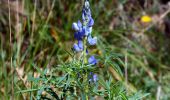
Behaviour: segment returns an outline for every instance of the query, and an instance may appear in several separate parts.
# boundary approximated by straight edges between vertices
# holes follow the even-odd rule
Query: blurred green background
[[[108,52],[113,53],[117,53],[121,55],[121,60],[125,62],[126,68],[122,68],[124,79],[112,69],[110,69],[115,81],[120,81],[126,79],[130,87],[130,92],[140,91],[141,90],[146,93],[150,93],[146,100],[169,100],[170,98],[170,46],[170,4],[168,4],[168,0],[90,0],[92,15],[95,21],[92,34],[97,36],[99,43],[92,52],[96,53],[100,56],[102,51],[107,48],[109,48]],[[74,32],[71,28],[72,23],[81,18],[81,12],[83,1],[81,0],[8,0],[1,0],[0,3],[0,65],[0,98],[7,99],[14,97],[18,99],[22,98],[25,99],[29,98],[29,93],[16,94],[17,91],[29,89],[32,85],[28,80],[29,75],[36,77],[39,75],[32,65],[33,63],[42,69],[55,67],[59,63],[69,61],[70,58],[67,52],[72,52],[71,49],[74,42]],[[151,18],[151,22],[144,22],[140,19],[146,15]]]

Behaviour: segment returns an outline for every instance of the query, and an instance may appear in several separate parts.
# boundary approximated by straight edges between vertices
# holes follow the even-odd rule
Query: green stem
[[[87,64],[87,53],[86,55],[87,44],[86,46],[87,37],[85,37],[83,43],[84,48],[83,53],[83,63],[86,64]],[[88,74],[86,69],[85,73],[85,77],[84,80],[86,81],[84,81],[86,85],[85,84],[85,88],[86,100],[88,100],[88,90],[89,92],[88,87],[88,83],[87,85],[88,79]]]
[[[86,45],[87,37],[85,37],[83,43],[84,48],[83,53],[83,61],[85,65],[87,63],[87,59],[86,55],[87,57],[86,52],[87,46]]]

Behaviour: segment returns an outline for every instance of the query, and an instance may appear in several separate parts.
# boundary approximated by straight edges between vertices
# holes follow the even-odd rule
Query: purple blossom
[[[95,45],[97,42],[97,37],[93,37],[93,38],[90,36],[89,35],[87,40],[90,45]]]
[[[82,18],[83,22],[86,21],[90,21],[91,15],[91,13],[89,1],[85,1],[85,3],[83,7],[82,14]]]
[[[82,29],[82,24],[79,19],[77,23],[75,21],[72,25],[72,29],[76,31],[81,31]]]
[[[72,29],[76,31],[80,30],[79,29],[79,28],[77,24],[77,23],[74,22],[72,25]]]
[[[92,31],[92,27],[94,24],[94,19],[92,17],[90,7],[89,0],[85,0],[85,1],[82,12],[82,21],[78,20],[78,22],[74,22],[72,25],[72,29],[75,31],[74,36],[74,37],[78,42],[73,45],[73,49],[77,52],[78,52],[82,51],[81,52],[86,49],[86,54],[89,55],[88,51],[85,47],[84,49],[83,46],[85,43],[85,46],[88,42],[89,45],[95,45],[97,42],[97,37],[92,37],[91,35]],[[88,79],[90,83],[93,82],[91,83],[96,83],[98,79],[98,78],[97,74],[95,74],[92,72],[91,71],[88,75]],[[91,65],[96,65],[98,61],[97,60],[95,57],[96,56],[90,56],[88,59],[88,64]],[[78,78],[82,77],[81,76],[79,72],[78,73]],[[83,59],[84,61],[84,56]],[[86,40],[87,42],[86,44]],[[83,41],[84,43],[83,45]],[[87,40],[86,39],[87,37]]]
[[[80,20],[76,23],[74,22],[72,25],[72,29],[76,31],[74,34],[75,39],[80,40],[82,40],[85,34],[85,29],[84,29],[82,24]]]
[[[84,37],[87,37],[87,43],[90,45],[95,45],[97,42],[97,37],[93,37],[93,39],[91,35],[92,31],[92,26],[94,25],[94,21],[91,15],[90,5],[88,0],[86,0],[84,6],[83,5],[82,16],[82,24],[80,20],[77,21],[79,22],[74,22],[72,25],[72,29],[75,30],[74,37],[78,42],[79,43],[74,44],[73,47],[75,51],[80,52],[78,51],[83,51],[83,43],[82,41]],[[97,61],[94,56],[92,56],[88,59],[88,63],[94,65],[98,62]]]
[[[94,56],[92,56],[88,59],[88,63],[93,65],[97,64],[97,61]]]
[[[82,40],[85,34],[85,30],[84,29],[81,31],[75,32],[74,34],[74,38],[78,40]]]
[[[82,41],[78,41],[78,43],[73,45],[73,49],[77,52],[83,51],[83,42]]]
[[[97,82],[98,78],[97,74],[95,74],[92,72],[90,72],[89,75],[89,82],[93,82],[96,83]]]
[[[91,34],[92,30],[92,27],[84,27],[85,31],[85,35],[87,36]]]
[[[92,17],[90,17],[90,19],[88,23],[88,26],[91,27],[94,25],[94,21]]]
[[[93,81],[96,82],[97,82],[98,78],[97,74],[93,74]]]

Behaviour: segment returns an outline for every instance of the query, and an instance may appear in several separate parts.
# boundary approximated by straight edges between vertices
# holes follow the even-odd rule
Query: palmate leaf
[[[128,100],[128,98],[126,94],[125,93],[125,88],[122,83],[123,82],[119,82],[113,83],[112,80],[111,76],[109,80],[104,80],[103,76],[101,76],[100,75],[99,80],[100,85],[104,87],[104,91],[101,91],[102,94],[108,94],[106,95],[102,95],[105,96],[105,99],[112,100],[116,98],[119,99],[124,100]]]

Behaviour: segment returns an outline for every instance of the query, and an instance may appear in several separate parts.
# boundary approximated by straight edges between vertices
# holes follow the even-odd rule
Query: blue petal
[[[94,25],[94,21],[92,17],[91,16],[88,24],[89,28],[90,27]]]
[[[86,15],[90,21],[91,15],[91,10],[89,8],[86,13]]]
[[[74,38],[78,40],[79,40],[83,39],[79,36],[79,32],[75,32],[74,34]]]
[[[92,56],[88,59],[88,63],[93,65],[97,64],[97,61],[94,56]]]
[[[88,43],[91,45],[95,45],[97,42],[97,37],[92,38],[91,36],[88,36]]]
[[[74,44],[73,47],[73,49],[77,52],[81,51],[79,47],[78,48],[78,44]]]
[[[80,20],[78,20],[77,24],[79,28],[82,28],[82,24]]]
[[[89,82],[93,82],[96,83],[98,79],[98,78],[97,74],[95,74],[92,72],[90,72],[88,76],[89,80]]]
[[[91,7],[90,6],[89,2],[90,1],[86,0],[85,3],[84,7],[87,8]]]
[[[86,54],[88,54],[89,53],[87,49],[86,50]]]
[[[93,81],[96,82],[97,82],[98,78],[97,74],[94,74],[93,77]]]
[[[86,14],[85,16],[85,10],[83,8],[82,15],[82,20],[85,21],[86,19],[85,18]]]
[[[92,27],[85,27],[85,34],[87,37],[90,33],[91,35],[92,29]]]
[[[85,32],[85,30],[83,30],[81,31],[75,32],[74,34],[74,38],[78,40],[82,40],[84,36]]]
[[[72,25],[72,29],[76,31],[78,31],[80,29],[77,24],[77,23],[74,22]]]
[[[82,29],[79,33],[79,35],[83,38],[85,35],[85,29]]]
[[[76,52],[83,51],[83,42],[79,40],[78,43],[73,45],[73,48]]]
[[[78,41],[78,46],[82,51],[83,49],[83,42],[82,41]]]
[[[91,18],[91,10],[89,9],[84,8],[82,11],[82,18],[83,22],[87,20],[90,20]]]

